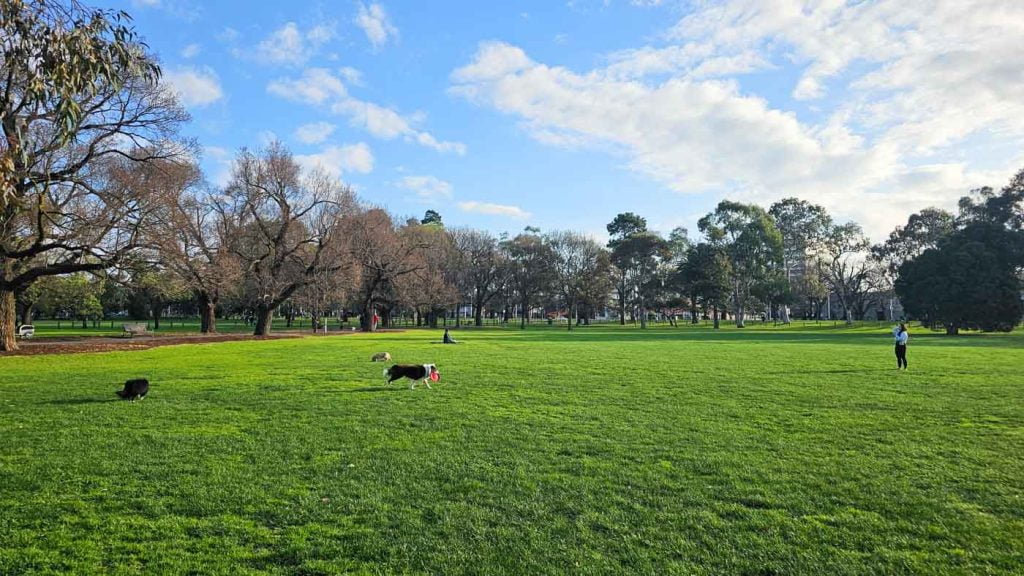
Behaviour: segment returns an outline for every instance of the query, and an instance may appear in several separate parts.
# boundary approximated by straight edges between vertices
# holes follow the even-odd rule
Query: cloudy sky
[[[273,2],[174,0],[128,0],[98,5],[128,9],[194,118],[187,131],[204,146],[203,164],[211,182],[225,182],[236,149],[281,139],[305,165],[319,165],[354,186],[363,198],[405,216],[437,209],[448,224],[515,232],[527,225],[578,230],[600,236],[616,212],[636,211],[663,233],[680,224],[696,235],[696,220],[723,198],[767,204],[790,195],[825,205],[838,219],[858,221],[878,240],[912,212],[928,206],[954,207],[956,198],[981,185],[1002,186],[1024,163],[1024,67],[1018,62],[1024,30],[1024,2],[1017,0],[539,0],[515,2],[388,0],[381,1]]]

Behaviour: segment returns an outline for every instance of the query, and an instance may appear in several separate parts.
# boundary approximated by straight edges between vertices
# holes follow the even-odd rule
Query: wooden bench
[[[18,328],[16,336],[22,339],[29,339],[34,337],[34,325],[23,325]]]
[[[123,334],[130,338],[138,334],[147,334],[147,324],[143,323],[126,323],[122,325],[123,329]]]

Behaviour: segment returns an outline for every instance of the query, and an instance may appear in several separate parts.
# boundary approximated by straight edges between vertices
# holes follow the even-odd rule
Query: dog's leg
[[[410,385],[410,390],[414,390],[415,388],[416,380],[411,380]]]
[[[428,379],[424,379],[423,382],[427,387],[428,389],[432,389]]]

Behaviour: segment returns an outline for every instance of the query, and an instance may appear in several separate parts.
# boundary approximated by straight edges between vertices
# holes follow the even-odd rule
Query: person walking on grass
[[[907,361],[906,354],[909,335],[905,324],[901,323],[895,332],[895,353],[897,360],[898,369],[902,368],[907,370]]]

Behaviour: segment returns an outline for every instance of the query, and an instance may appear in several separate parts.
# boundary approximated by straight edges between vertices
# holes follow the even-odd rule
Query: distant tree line
[[[617,214],[608,225],[607,245],[577,232],[528,228],[514,235],[445,226],[441,213],[429,209],[423,218],[400,218],[357,197],[350,188],[321,171],[303,169],[282,143],[237,151],[227,186],[210,186],[196,164],[196,145],[178,132],[189,117],[162,83],[156,59],[136,37],[125,14],[57,2],[0,0],[3,42],[0,106],[3,136],[0,145],[0,350],[16,349],[15,328],[39,313],[87,322],[113,314],[153,320],[156,328],[170,304],[200,316],[202,332],[216,332],[218,319],[230,314],[250,319],[256,336],[269,333],[275,315],[291,320],[303,313],[319,328],[331,317],[348,317],[366,331],[389,326],[399,313],[425,326],[463,322],[463,309],[478,327],[488,318],[503,322],[564,321],[568,330],[602,316],[646,325],[653,316],[670,321],[731,318],[742,328],[753,314],[789,323],[792,309],[814,319],[835,305],[837,317],[852,322],[897,295],[908,315],[954,334],[960,329],[1009,330],[1020,322],[1024,237],[1024,170],[1000,191],[984,188],[961,200],[957,215],[932,207],[912,216],[882,243],[872,247],[857,223],[836,223],[823,207],[791,197],[767,207],[724,201],[699,221],[697,239],[680,227],[663,237],[636,213]]]

